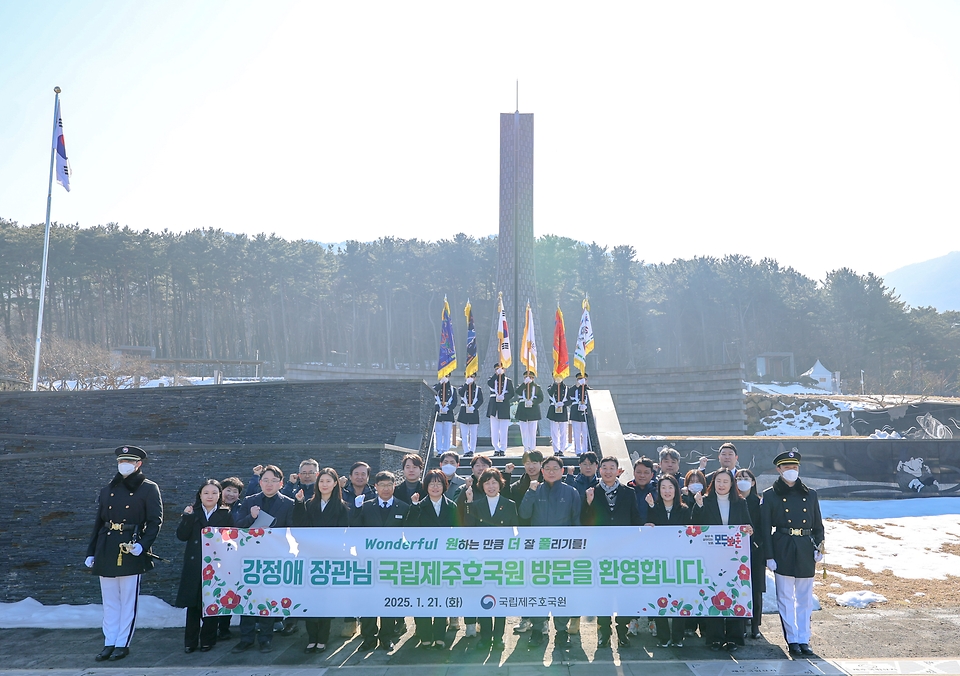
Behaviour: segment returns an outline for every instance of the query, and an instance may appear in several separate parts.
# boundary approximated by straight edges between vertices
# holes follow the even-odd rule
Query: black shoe
[[[564,455],[563,451],[556,451],[554,454],[554,456],[558,457],[562,457]]]
[[[683,648],[683,639],[681,638],[672,641],[672,646],[675,648]]]
[[[555,648],[562,649],[566,649],[570,647],[570,641],[569,634],[565,631],[561,631],[556,632],[555,641]]]
[[[714,642],[710,644],[710,649],[714,651],[718,651],[721,650],[722,646],[723,645],[719,642]]]
[[[213,645],[203,645],[199,648],[201,652],[206,652],[210,651],[213,647]]]
[[[758,631],[757,631],[752,634],[752,638],[756,640],[760,639],[762,638],[762,634]]]
[[[261,642],[258,650],[262,653],[268,653],[272,652],[272,642]]]
[[[241,641],[232,648],[231,653],[242,653],[253,647],[253,642]]]
[[[129,648],[123,647],[118,647],[120,648],[115,648],[109,658],[110,661],[117,661],[122,659],[129,655]]]
[[[377,643],[377,638],[368,638],[363,640],[359,647],[359,651],[364,652],[376,649]]]
[[[317,647],[312,651],[317,654],[322,653],[327,649],[327,648],[325,644],[317,644]]]
[[[284,628],[278,633],[282,636],[291,636],[299,631],[299,627],[296,625],[292,625]]]
[[[228,629],[218,630],[217,636],[218,640],[227,640],[232,638],[232,632]]]
[[[624,632],[623,634],[618,633],[618,643],[620,647],[626,647],[630,646],[630,640],[628,635]]]
[[[724,650],[731,653],[736,651],[738,649],[738,645],[734,642],[726,642],[723,646]]]
[[[801,655],[802,651],[800,645],[797,643],[788,643],[788,650],[791,655]]]
[[[95,661],[99,662],[107,660],[110,656],[114,650],[114,646],[105,646],[101,652],[95,657]]]
[[[185,646],[184,651],[186,654],[192,653],[196,651],[196,646]]]
[[[798,644],[802,654],[807,655],[814,655],[814,652],[807,643]]]
[[[598,632],[598,648],[605,648],[610,646],[610,642],[611,638],[610,634],[602,632]]]
[[[658,639],[657,642],[657,646],[662,648],[666,648],[670,646],[670,640],[668,639]]]
[[[532,631],[527,643],[529,647],[536,647],[541,645],[543,641],[543,633],[536,631]]]
[[[317,644],[315,643],[308,643],[305,648],[304,651],[305,653],[310,654],[316,652]]]
[[[384,639],[379,639],[379,646],[388,652],[393,650],[395,646],[393,639],[389,638]]]

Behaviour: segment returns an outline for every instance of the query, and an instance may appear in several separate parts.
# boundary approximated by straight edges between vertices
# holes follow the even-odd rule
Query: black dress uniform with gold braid
[[[143,450],[133,446],[125,446],[116,449],[118,473],[100,492],[94,530],[88,547],[86,564],[99,577],[103,604],[103,622],[104,648],[96,657],[96,661],[124,659],[129,653],[129,645],[135,630],[140,582],[140,575],[154,567],[151,548],[159,533],[163,517],[162,499],[157,484],[146,479],[140,469],[147,456]]]

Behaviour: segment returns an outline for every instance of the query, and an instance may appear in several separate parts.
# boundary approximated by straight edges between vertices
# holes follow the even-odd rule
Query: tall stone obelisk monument
[[[543,381],[544,373],[549,379],[550,351],[544,349],[546,336],[539,330],[542,323],[537,299],[534,254],[533,207],[534,165],[534,115],[515,112],[500,115],[500,201],[499,218],[497,290],[502,293],[510,333],[513,364],[510,374],[516,384],[522,380],[523,367],[519,359],[526,305],[529,300],[533,310],[535,323],[535,334],[538,350],[538,380]],[[498,357],[497,331],[494,324],[481,376],[484,380],[490,375]]]

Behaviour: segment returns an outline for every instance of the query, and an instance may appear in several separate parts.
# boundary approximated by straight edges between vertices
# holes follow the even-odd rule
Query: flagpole
[[[31,391],[38,391],[38,380],[43,314],[44,307],[50,232],[50,219],[52,195],[52,185],[56,147],[55,139],[57,132],[57,116],[60,90],[58,86],[54,88],[55,94],[55,103],[52,138],[51,143],[51,152],[46,210],[46,216],[41,278],[35,351],[32,378]]]

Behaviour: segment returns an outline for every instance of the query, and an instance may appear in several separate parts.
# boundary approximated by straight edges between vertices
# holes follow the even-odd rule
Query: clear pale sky
[[[655,3],[437,2],[19,2],[0,0],[0,216],[25,224],[44,222],[55,84],[61,87],[65,143],[74,174],[70,194],[54,184],[53,220],[87,227],[112,222],[150,230],[208,227],[330,242],[391,236],[436,240],[460,232],[484,237],[498,231],[498,114],[515,110],[515,79],[520,81],[519,110],[535,113],[535,230],[613,246],[630,243],[647,262],[732,253],[775,258],[815,278],[842,265],[879,274],[956,249],[960,202],[960,4],[953,2],[661,2]]]

